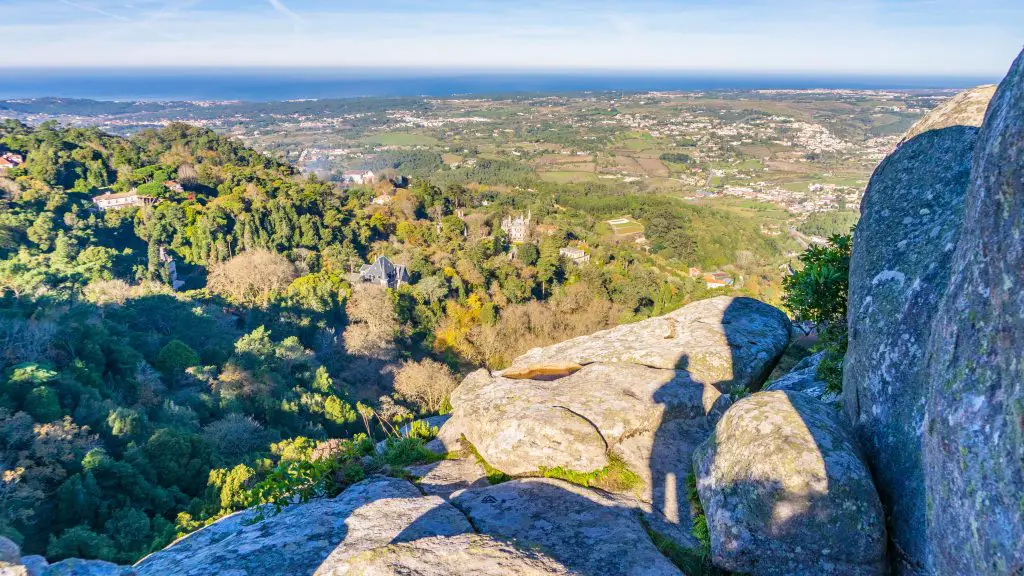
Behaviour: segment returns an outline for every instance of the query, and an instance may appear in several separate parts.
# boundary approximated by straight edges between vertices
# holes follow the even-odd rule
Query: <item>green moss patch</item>
[[[561,467],[548,468],[542,467],[539,471],[539,476],[558,479],[582,486],[600,488],[612,492],[631,492],[636,490],[644,484],[642,478],[628,468],[622,458],[612,452],[609,456],[609,465],[599,470],[587,473],[572,470]]]

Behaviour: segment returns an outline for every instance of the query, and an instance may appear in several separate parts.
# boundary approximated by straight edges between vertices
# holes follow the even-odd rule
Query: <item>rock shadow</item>
[[[671,390],[661,389],[655,399],[665,405],[665,418],[656,432],[650,465],[657,511],[671,512],[670,494],[675,493],[679,507],[689,505],[687,479],[692,472],[708,526],[711,556],[722,569],[763,574],[880,574],[884,572],[885,545],[884,517],[869,471],[850,427],[830,406],[802,392],[773,391],[733,401],[723,399],[706,406],[707,439],[698,446],[685,445],[678,421],[671,418]],[[729,305],[721,321],[732,354],[732,375],[712,384],[724,392],[742,387],[759,391],[778,358],[762,361],[763,370],[757,370],[744,350],[751,337],[747,307]],[[670,467],[664,463],[680,459],[681,448],[691,449],[692,458]],[[687,371],[687,359],[680,359],[677,369]],[[691,518],[679,514],[681,524]]]
[[[733,401],[728,393],[738,386],[753,389],[759,389],[773,369],[781,354],[767,362],[760,371],[746,365],[751,359],[738,353],[742,348],[757,343],[750,340],[751,322],[759,317],[751,312],[752,305],[763,306],[760,302],[746,298],[736,298],[728,305],[722,315],[721,324],[730,352],[728,375],[721,368],[717,371],[722,379],[712,382],[703,382],[691,375],[689,355],[681,355],[676,361],[677,378],[658,389],[653,396],[654,401],[662,406],[662,416],[655,433],[650,459],[651,494],[654,511],[662,516],[670,523],[677,523],[685,536],[689,536],[693,527],[693,517],[697,509],[691,498],[689,480],[694,473],[692,455],[696,449],[713,431],[718,420]],[[681,394],[703,394],[704,398],[697,402],[680,402]],[[681,412],[680,406],[704,406],[704,414]],[[722,396],[712,397],[705,385],[709,385],[720,392]],[[677,380],[682,380],[687,383],[680,387]]]

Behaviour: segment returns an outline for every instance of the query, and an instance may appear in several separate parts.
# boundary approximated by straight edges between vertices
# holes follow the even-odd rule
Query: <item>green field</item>
[[[429,146],[438,145],[439,141],[435,138],[426,135],[410,133],[392,132],[386,132],[365,137],[361,140],[365,143],[389,146]]]
[[[595,174],[591,172],[571,171],[554,171],[550,172],[539,172],[538,174],[541,179],[547,182],[558,183],[562,184],[567,183],[582,182],[593,181],[597,179]]]

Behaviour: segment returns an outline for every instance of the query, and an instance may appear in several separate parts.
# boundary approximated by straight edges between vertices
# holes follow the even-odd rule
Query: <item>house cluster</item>
[[[579,266],[589,263],[591,256],[581,247],[564,247],[559,249],[559,254],[575,264]]]
[[[109,192],[93,198],[95,205],[101,210],[118,209],[130,207],[139,207],[155,203],[155,198],[139,195],[135,189],[128,192],[118,193]]]
[[[24,158],[22,155],[12,152],[5,152],[0,155],[0,174],[11,168],[15,168],[24,163]]]
[[[725,287],[732,286],[734,282],[732,278],[725,272],[715,272],[711,273],[707,273],[702,276],[708,289],[722,288]]]
[[[182,185],[178,182],[174,180],[169,180],[164,182],[164,186],[169,190],[173,192],[180,193],[184,193],[184,189]]]
[[[532,215],[529,212],[525,217],[521,215],[515,217],[507,216],[501,221],[501,229],[508,235],[509,239],[512,243],[520,243],[527,242],[530,237],[530,224]]]
[[[710,289],[732,286],[735,282],[728,273],[722,272],[717,272],[703,273],[700,268],[694,267],[688,267],[688,277],[696,279],[702,279],[705,283],[707,288]]]
[[[376,181],[376,176],[371,170],[355,170],[353,171],[347,171],[343,173],[342,178],[343,183],[359,185],[372,184]]]
[[[359,280],[364,283],[374,284],[393,289],[405,284],[409,284],[409,275],[406,266],[402,265],[395,265],[386,257],[381,256],[376,259],[373,264],[366,264],[361,266],[358,273]]]

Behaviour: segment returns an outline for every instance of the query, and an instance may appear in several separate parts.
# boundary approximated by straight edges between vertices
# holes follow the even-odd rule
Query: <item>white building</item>
[[[375,174],[369,170],[357,170],[353,171],[347,171],[343,173],[343,182],[360,185],[367,184],[371,184],[375,182]]]
[[[516,217],[508,216],[503,219],[501,225],[501,229],[508,235],[511,242],[516,243],[528,242],[530,235],[530,223],[532,215],[529,211],[525,218],[521,215]]]
[[[581,266],[589,262],[590,260],[590,255],[581,248],[577,247],[564,247],[559,249],[559,254],[571,261],[575,264]]]
[[[100,210],[117,209],[153,204],[156,199],[149,197],[139,195],[135,189],[128,192],[114,194],[109,192],[93,198],[94,202]]]

